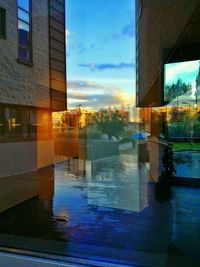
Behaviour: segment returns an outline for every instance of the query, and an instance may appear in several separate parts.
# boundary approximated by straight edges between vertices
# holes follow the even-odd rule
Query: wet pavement
[[[188,150],[184,149],[186,150],[175,150],[174,153],[175,162],[176,174],[177,177],[196,178],[200,178],[200,167],[199,169],[200,163],[200,151],[198,150]]]
[[[200,229],[200,189],[188,187],[174,187],[172,199],[159,204],[154,195],[155,185],[149,178],[148,173],[143,165],[138,165],[135,154],[122,154],[111,159],[93,162],[90,168],[93,174],[89,177],[80,177],[75,166],[79,166],[78,158],[73,161],[74,166],[69,166],[72,162],[66,161],[56,164],[55,168],[48,168],[38,173],[38,195],[27,201],[0,214],[0,245],[54,253],[108,260],[112,262],[116,261],[131,264],[140,264],[144,266],[166,266],[171,267],[176,266],[200,266],[200,247],[199,243]]]

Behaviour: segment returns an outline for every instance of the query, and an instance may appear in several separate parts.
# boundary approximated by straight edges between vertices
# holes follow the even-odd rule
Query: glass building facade
[[[200,230],[199,211],[200,173],[199,169],[200,155],[200,26],[200,5],[198,0],[108,0],[52,0],[46,1],[32,0],[6,1],[0,0],[0,266],[54,266],[130,266],[169,267],[200,266],[200,253],[199,236]]]

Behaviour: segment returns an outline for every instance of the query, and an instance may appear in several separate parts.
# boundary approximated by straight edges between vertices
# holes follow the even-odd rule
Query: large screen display
[[[198,92],[200,85],[200,60],[197,60],[193,61],[187,61],[183,62],[169,63],[164,65],[164,101],[169,103],[176,102],[181,104],[182,103],[186,102],[191,101],[191,105],[195,99],[196,95]]]

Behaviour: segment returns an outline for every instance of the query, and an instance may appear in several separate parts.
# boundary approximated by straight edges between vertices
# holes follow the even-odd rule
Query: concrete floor
[[[194,178],[199,179],[200,175],[200,167],[199,169],[200,161],[200,151],[198,150],[175,150],[174,155],[175,162],[176,174],[177,177],[181,177]]]
[[[172,198],[162,203],[158,202],[155,198],[155,184],[150,180],[146,169],[136,163],[136,155],[129,153],[104,161],[98,161],[92,164],[92,177],[77,176],[77,160],[59,163],[54,167],[42,170],[37,176],[38,190],[37,196],[0,214],[0,245],[5,246],[63,255],[67,255],[126,264],[157,267],[161,266],[176,267],[200,266],[200,246],[199,242],[200,232],[200,188],[174,186]]]

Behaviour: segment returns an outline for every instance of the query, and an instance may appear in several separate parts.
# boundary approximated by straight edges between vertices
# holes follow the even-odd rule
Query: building
[[[171,1],[150,0],[146,1],[138,0],[136,3],[136,29],[137,33],[136,37],[137,61],[137,106],[149,111],[149,122],[145,122],[144,128],[149,125],[152,137],[149,147],[149,151],[145,151],[149,154],[151,176],[152,175],[156,180],[162,171],[161,165],[163,152],[163,147],[160,141],[160,136],[172,141],[197,142],[199,139],[199,125],[197,120],[199,107],[198,102],[198,75],[200,55],[200,40],[199,36],[200,16],[200,4],[198,0],[187,1],[183,0]],[[190,83],[188,82],[190,70],[189,64],[194,67],[196,63],[196,73]],[[169,102],[166,97],[168,86],[171,91],[168,91]],[[190,172],[190,178],[197,174]],[[175,114],[180,116],[175,118]],[[176,66],[176,76],[174,75],[175,71]],[[175,78],[172,79],[173,74]],[[171,84],[167,81],[170,80]]]
[[[0,176],[7,176],[15,174],[30,172],[54,163],[54,142],[52,136],[52,112],[66,110],[66,90],[65,21],[65,0],[46,0],[42,1],[36,0],[33,1],[29,0],[8,1],[0,0],[0,170],[1,168]]]
[[[191,60],[200,59],[199,45],[200,41],[199,32],[199,20],[200,6],[198,0],[193,0],[188,4],[188,0],[167,1],[169,0],[147,0],[149,1],[136,0],[136,10],[137,14],[136,18],[137,32],[137,41],[136,45],[137,51],[137,106],[144,107],[163,106],[163,78],[164,64],[168,63]]]

